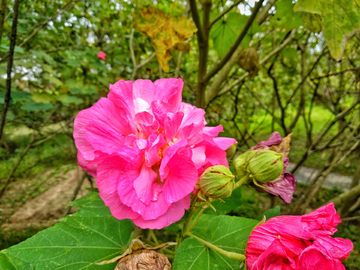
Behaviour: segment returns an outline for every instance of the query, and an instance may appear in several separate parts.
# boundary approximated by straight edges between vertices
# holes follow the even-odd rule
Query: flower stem
[[[238,188],[242,185],[246,183],[248,181],[249,177],[250,176],[246,175],[244,177],[239,180],[239,181],[235,183],[233,190],[237,189]]]
[[[191,223],[190,231],[192,231],[192,230],[201,216],[205,209],[206,208],[202,208],[199,212],[192,224]]]
[[[160,245],[159,244],[159,242],[153,230],[149,229],[149,233],[151,236],[156,246]]]
[[[196,210],[195,206],[197,199],[197,197],[198,196],[194,195],[191,200],[190,207],[189,216],[184,225],[183,232],[183,234],[181,235],[185,236],[185,235],[189,230],[190,224],[192,220],[194,213],[195,215]]]
[[[210,248],[214,251],[231,259],[240,260],[238,261],[243,261],[246,259],[245,255],[233,252],[226,251],[222,249],[217,246],[210,243],[196,236],[189,232],[187,232],[186,235],[194,238],[206,246]]]

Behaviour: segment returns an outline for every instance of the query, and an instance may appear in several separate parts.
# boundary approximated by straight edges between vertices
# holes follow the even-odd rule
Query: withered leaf
[[[151,39],[154,48],[157,54],[157,58],[160,65],[164,72],[169,72],[168,60],[172,57],[171,50],[176,50],[190,53],[190,46],[188,43],[189,39],[197,30],[195,24],[190,20],[183,16],[177,16],[169,17],[165,12],[155,7],[151,6],[137,11],[132,14],[133,18],[133,27]]]
[[[282,142],[278,145],[275,145],[271,146],[270,150],[274,151],[278,153],[282,153],[286,158],[288,155],[290,150],[290,146],[291,138],[293,134],[294,133],[291,133],[284,137]]]

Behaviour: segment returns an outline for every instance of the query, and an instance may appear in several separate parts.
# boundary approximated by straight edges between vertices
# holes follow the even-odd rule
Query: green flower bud
[[[199,182],[199,186],[202,193],[207,197],[213,199],[219,199],[223,198],[230,197],[234,186],[234,179],[235,177],[228,168],[222,165],[218,165],[207,168],[200,177]]]
[[[254,157],[257,151],[258,150],[251,150],[253,151],[248,151],[240,155],[236,158],[233,161],[233,165],[235,169],[237,177],[240,179],[249,174],[247,169],[250,159]]]
[[[281,174],[284,168],[283,158],[283,154],[277,153],[273,151],[262,151],[254,156],[249,162],[248,169],[249,174],[250,173],[249,177],[259,182],[265,183],[276,180]]]
[[[236,152],[237,142],[233,144],[228,148],[226,150],[226,157],[227,159],[231,159],[235,154]]]

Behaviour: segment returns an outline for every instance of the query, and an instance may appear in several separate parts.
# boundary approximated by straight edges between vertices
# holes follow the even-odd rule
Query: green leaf
[[[36,102],[41,103],[45,103],[56,102],[56,97],[55,95],[51,95],[47,93],[38,93],[36,92],[31,94],[31,99]]]
[[[252,230],[259,221],[255,220],[230,216],[224,216],[202,215],[194,229],[193,234],[227,251],[229,251],[244,254],[244,250],[250,234]],[[221,255],[206,247],[201,243],[193,238],[189,238],[182,242],[175,255],[173,266],[173,270],[209,269],[214,270],[226,270],[234,269],[238,270],[241,262],[236,260],[230,259]]]
[[[34,266],[15,257],[9,254],[7,254],[6,250],[0,252],[0,269],[13,270],[23,269],[30,270],[35,269]]]
[[[241,207],[241,202],[240,204],[241,198],[241,188],[237,188],[239,189],[234,190],[231,196],[231,197],[222,199],[225,202],[215,201],[211,203],[214,207],[215,207],[216,211],[209,207],[204,212],[205,214],[220,215],[225,215],[232,211],[232,210],[236,210],[237,208]]]
[[[23,92],[19,92],[11,91],[11,102],[17,103],[18,102],[23,101],[27,101],[31,100],[31,94],[29,93]],[[4,102],[5,93],[4,92],[0,92],[0,104],[3,104]]]
[[[294,4],[293,6],[292,1],[286,0],[280,0],[276,2],[276,13],[273,19],[271,20],[275,21],[279,21],[277,22],[288,31],[292,29],[297,28],[302,24],[302,21],[300,17],[300,14],[296,13],[295,14],[293,10]]]
[[[55,65],[56,63],[52,57],[43,51],[39,50],[30,50],[32,51],[30,52],[38,58],[42,59],[48,63],[49,64],[51,64]]]
[[[73,103],[74,104],[80,104],[84,101],[82,99],[74,96],[70,96],[65,94],[63,95],[59,95],[55,98],[66,106],[68,106]]]
[[[53,76],[51,76],[48,74],[44,74],[43,77],[45,79],[50,81],[50,82],[56,86],[61,86],[63,84],[62,81],[57,78]]]
[[[294,7],[294,11],[301,12],[306,12],[320,15],[322,19],[323,31],[326,42],[333,58],[338,61],[341,60],[344,51],[347,43],[349,40],[355,33],[360,31],[360,9],[357,3],[353,0],[320,0],[316,1],[310,0],[299,0]]]
[[[14,52],[22,54],[24,54],[24,50],[20,47],[19,46],[15,46],[14,51]],[[5,51],[9,51],[10,47],[7,45],[3,44],[0,46],[0,50]]]
[[[30,112],[41,111],[45,111],[53,108],[54,106],[52,104],[48,103],[42,104],[43,103],[33,102],[27,102],[26,104],[21,107],[21,109]]]
[[[77,59],[67,59],[67,64],[72,67],[77,67],[81,66],[81,61]]]
[[[266,218],[266,220],[268,220],[273,217],[280,216],[280,206],[277,206],[273,208],[266,211],[262,214],[257,217],[256,219],[258,220],[262,220],[264,215]]]
[[[226,20],[220,20],[214,24],[210,32],[210,36],[213,40],[215,49],[221,58],[223,57],[228,50],[235,41],[248,19],[248,17],[235,12],[231,12],[227,17]],[[244,47],[248,47],[251,38],[251,34],[261,31],[261,28],[254,22],[250,28],[247,35],[246,35],[241,44]]]
[[[46,270],[65,269],[69,270],[88,269],[114,269],[116,264],[111,264],[100,266],[94,264],[117,256],[122,253],[123,249],[127,247],[130,241],[133,224],[131,220],[118,220],[114,218],[97,193],[91,193],[70,204],[70,205],[79,208],[79,211],[72,215],[66,217],[59,223],[48,229],[42,231],[31,238],[21,243],[6,250],[6,253],[19,258],[34,265],[38,269]]]
[[[305,24],[306,27],[312,32],[318,33],[319,32],[322,30],[322,24],[320,15],[316,14],[309,13],[305,12],[302,12],[300,16],[301,16],[301,18]]]

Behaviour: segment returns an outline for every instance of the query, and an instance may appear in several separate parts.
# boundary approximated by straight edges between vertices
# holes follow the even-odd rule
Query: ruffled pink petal
[[[217,135],[221,132],[223,132],[223,128],[222,125],[219,125],[215,127],[205,127],[203,133],[204,131],[204,134],[210,137],[214,137],[219,136]]]
[[[131,208],[123,205],[120,200],[118,193],[118,188],[119,182],[122,178],[131,179],[136,179],[138,172],[137,170],[131,169],[128,167],[135,165],[134,158],[135,160],[134,153],[127,147],[122,147],[126,149],[122,149],[119,153],[114,153],[108,156],[104,161],[99,164],[97,172],[97,184],[99,191],[99,196],[104,200],[105,205],[109,206],[111,211],[116,218],[120,219],[124,219],[128,218],[133,219],[139,217],[139,214],[131,210]]]
[[[165,125],[165,119],[167,118],[167,114],[169,113],[173,113],[174,111],[174,107],[164,101],[158,100],[151,103],[151,110],[155,118],[159,123],[161,127],[164,127]]]
[[[182,150],[182,148],[188,145],[187,141],[186,140],[182,140],[167,148],[162,160],[159,171],[162,182],[163,181],[166,179],[169,173],[170,168],[169,170],[168,164],[169,160],[176,154],[179,149]]]
[[[332,235],[338,230],[335,228],[341,221],[340,216],[336,212],[333,202],[329,204],[324,206],[308,214],[302,216],[302,221],[303,225],[307,230],[312,232],[312,234],[316,236],[321,235]]]
[[[303,229],[300,221],[302,217],[296,216],[283,216],[272,218],[265,223],[255,228],[251,234],[247,245],[247,249],[250,254],[260,254],[264,252],[275,239],[279,238],[283,246],[285,246],[292,254],[297,255],[301,253],[303,249],[307,247],[308,242],[302,240],[301,237],[303,234]]]
[[[201,124],[192,124],[179,129],[177,137],[180,140],[185,139],[187,140],[189,145],[194,145],[203,141],[203,135],[202,131],[203,129],[203,125]]]
[[[155,229],[161,229],[168,226],[182,218],[186,209],[190,208],[190,197],[189,195],[187,196],[181,200],[175,203],[170,207],[167,210],[163,215],[155,219],[149,220],[145,220],[144,218],[140,217],[136,219],[133,220],[135,225],[139,226],[141,228],[146,229],[144,228]]]
[[[171,115],[167,115],[166,119],[165,117],[164,125],[165,133],[167,138],[167,142],[172,140],[173,137],[177,134],[183,118],[184,117],[184,113],[180,112],[176,112],[175,114]]]
[[[91,119],[86,127],[86,131],[87,131],[85,136],[87,141],[90,143],[94,150],[99,150],[105,153],[111,154],[120,146],[124,145],[125,140],[124,136],[98,123],[92,120]]]
[[[98,176],[97,183],[101,197],[107,206],[115,208],[113,205],[118,205],[122,204],[126,206],[122,208],[128,210],[125,212],[120,217],[121,213],[117,213],[116,217],[120,219],[129,218],[133,219],[142,216],[143,220],[150,219],[155,219],[167,212],[168,206],[163,197],[162,193],[155,195],[159,196],[153,200],[154,196],[154,188],[150,188],[151,200],[147,205],[141,201],[134,187],[135,180],[144,181],[143,184],[148,186],[154,181],[152,173],[147,171],[140,173],[142,162],[142,157],[136,149],[132,150],[128,147],[127,148],[123,147],[120,151],[111,155],[98,166]],[[147,192],[139,189],[139,194],[143,196],[147,199]],[[146,179],[146,173],[150,177]],[[116,198],[120,199],[120,203],[116,199]],[[137,153],[137,157],[133,155]]]
[[[203,130],[206,123],[204,118],[205,112],[203,109],[200,109],[187,103],[181,103],[180,111],[184,113],[184,117],[182,121],[180,129],[181,128],[183,128],[192,124],[199,125],[201,125]]]
[[[354,247],[352,242],[351,241],[347,239],[337,238],[333,238],[329,236],[318,236],[314,242],[314,246],[318,248],[320,250],[325,254],[331,257],[331,258],[338,259],[341,261],[347,258]]]
[[[144,203],[146,205],[148,205],[152,199],[153,195],[152,186],[155,181],[157,177],[157,174],[150,168],[145,165],[147,164],[143,164],[140,174],[135,180],[134,183],[134,188],[136,192],[136,194],[140,201]]]
[[[152,167],[155,164],[161,160],[161,158],[159,155],[159,151],[161,148],[165,143],[165,139],[163,135],[164,134],[159,134],[156,139],[152,144],[148,150],[145,154],[145,162],[148,167]]]
[[[299,269],[304,270],[338,270],[345,269],[342,264],[338,264],[339,260],[334,260],[324,254],[314,246],[311,246],[306,249],[302,253],[299,258]],[[334,267],[339,267],[340,265],[340,268],[336,268]]]
[[[200,146],[192,148],[192,157],[191,159],[192,161],[195,165],[197,169],[198,169],[204,165],[205,165],[206,161],[206,157],[205,152],[206,149],[205,146]]]
[[[205,146],[206,148],[205,155],[206,153],[206,162],[208,162],[212,164],[213,165],[221,165],[228,166],[228,162],[226,158],[226,153],[225,151],[220,149],[215,143],[206,141],[204,141],[200,143],[196,146]]]
[[[279,239],[275,239],[264,252],[260,256],[255,258],[251,255],[247,255],[247,265],[249,270],[270,270],[268,269],[277,270],[293,270],[295,265],[295,261],[290,257],[288,255],[286,249],[282,244]]]
[[[157,121],[153,121],[155,120],[153,115],[146,111],[142,111],[144,112],[137,113],[135,116],[135,120],[139,133],[138,132],[139,137],[144,138],[145,138],[150,135],[153,131],[157,129],[159,125]]]
[[[153,82],[149,80],[145,80],[139,79],[141,80],[136,80],[133,84],[133,99],[135,100],[138,98],[142,99],[150,105],[153,101],[158,100],[159,100],[161,92],[162,89],[159,89],[159,88],[155,86]]]
[[[74,137],[76,146],[78,150],[82,152],[83,157],[88,160],[94,159],[94,149],[91,145],[86,138],[86,127],[91,120],[101,125],[120,134],[125,135],[130,134],[135,132],[135,128],[132,127],[131,123],[124,113],[124,110],[120,108],[115,106],[110,99],[102,98],[90,108],[82,111],[76,116],[74,124]]]
[[[98,166],[98,164],[89,164],[89,161],[85,159],[82,155],[80,151],[78,151],[77,155],[77,159],[79,164],[84,170],[88,172],[95,178],[97,177],[96,171]]]
[[[193,189],[196,184],[198,177],[197,170],[195,166],[191,161],[191,157],[192,153],[190,147],[181,152],[176,154],[172,156],[168,163],[169,173],[167,177],[164,185],[163,190],[165,201],[169,204],[179,201],[192,192]]]
[[[110,91],[108,95],[108,98],[118,107],[123,108],[126,110],[126,114],[129,115],[129,119],[133,119],[134,117],[134,106],[133,102],[131,102],[133,99],[133,81],[128,81],[120,80],[114,84],[110,84]]]
[[[237,143],[238,142],[234,139],[232,138],[220,137],[216,137],[218,138],[214,138],[213,140],[218,147],[223,150],[225,150],[229,148],[229,147],[235,143]]]
[[[273,132],[275,133],[272,133],[269,139],[265,141],[263,141],[257,144],[256,146],[264,145],[269,147],[273,145],[277,145],[281,143],[283,140],[283,139],[279,133],[277,132]]]
[[[169,78],[167,79],[160,79],[155,81],[154,84],[158,89],[161,89],[159,94],[159,98],[164,101],[165,101],[171,105],[176,110],[177,110],[181,103],[182,97],[182,89],[184,84],[182,79]]]

